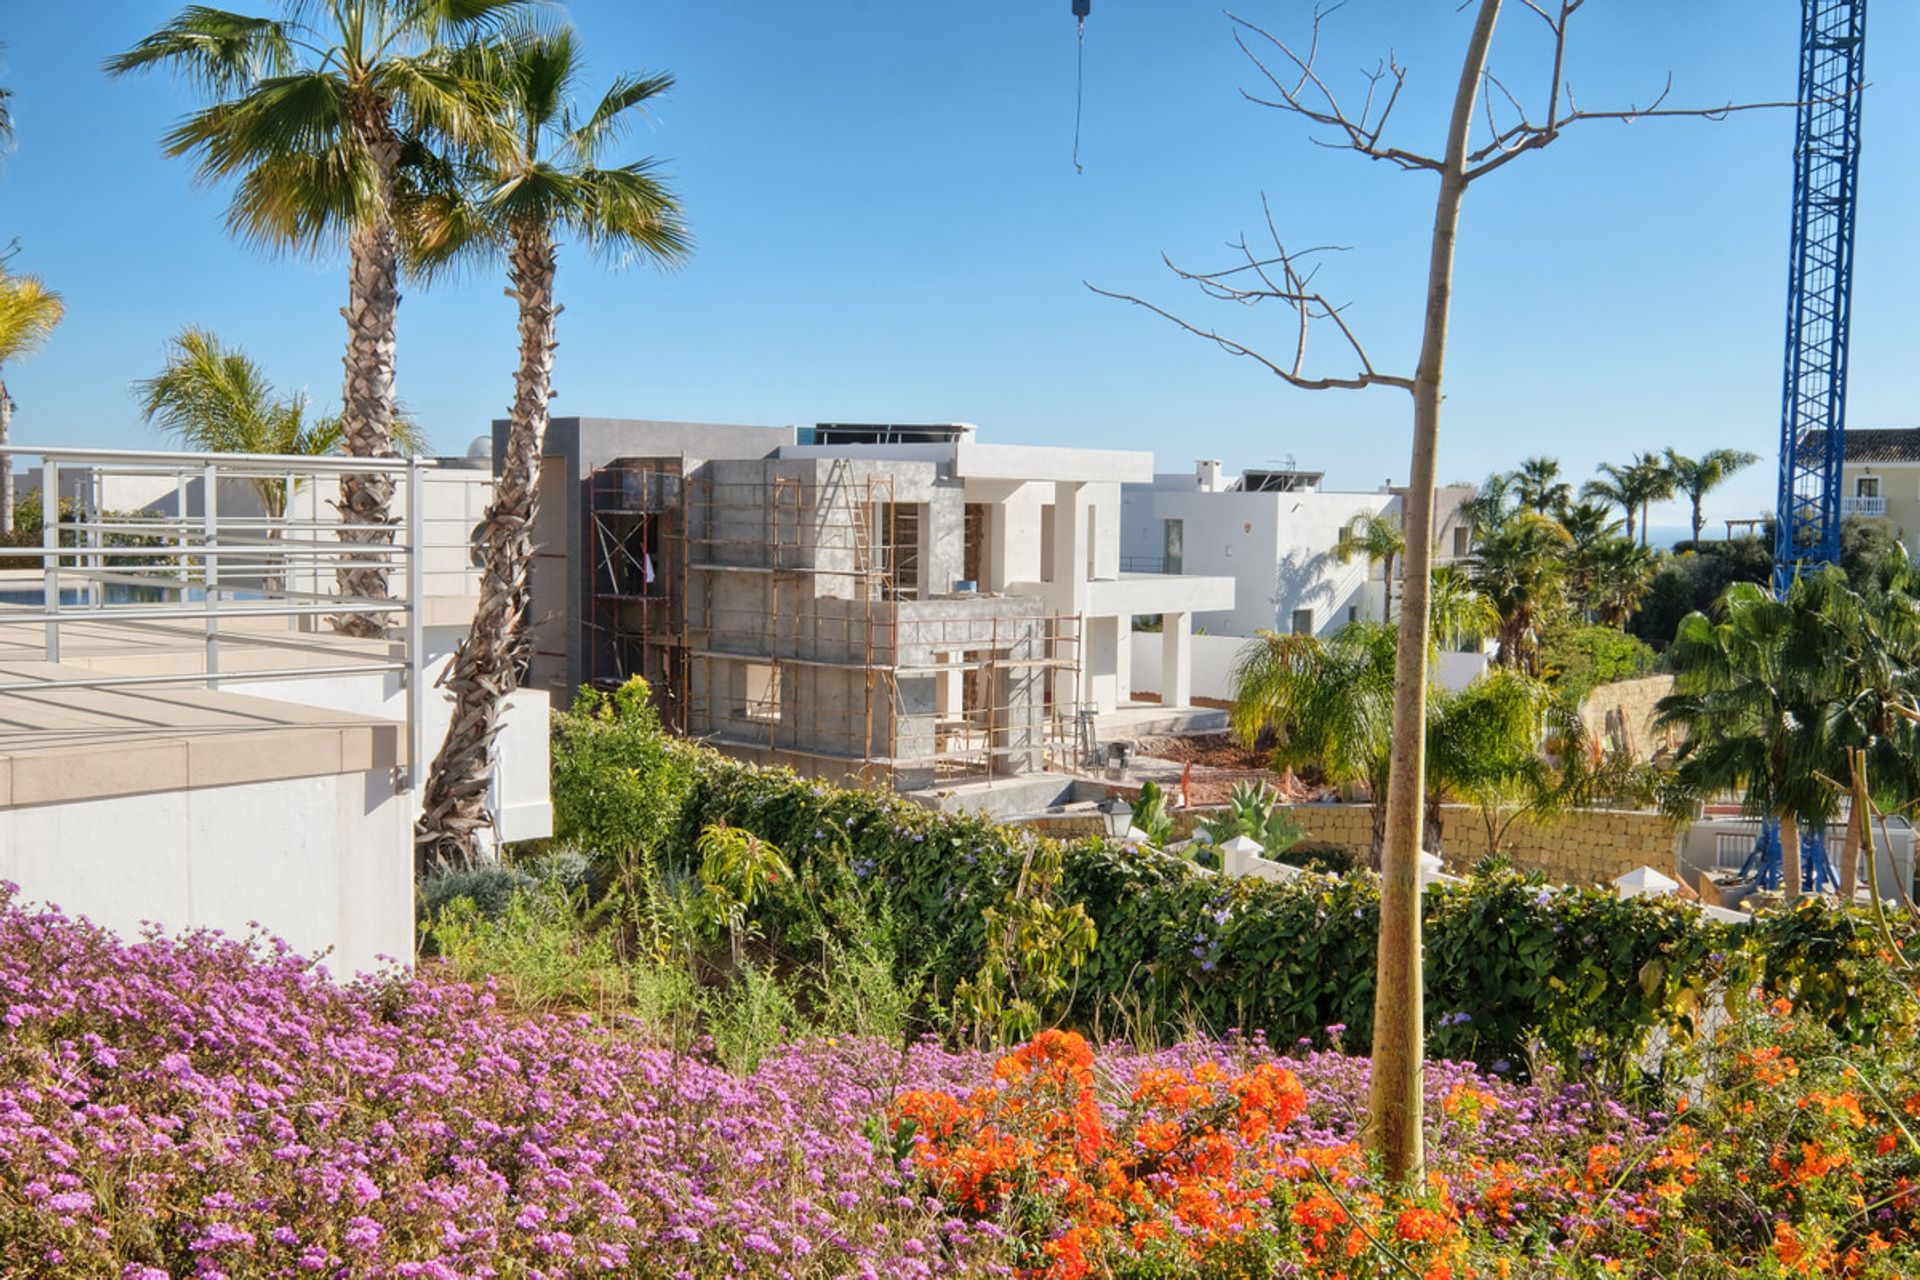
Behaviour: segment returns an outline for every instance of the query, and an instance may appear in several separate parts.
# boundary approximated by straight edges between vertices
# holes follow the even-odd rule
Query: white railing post
[[[59,525],[59,463],[51,458],[43,458],[41,473],[42,535],[44,609],[50,615],[58,615],[60,608]],[[49,616],[45,628],[45,661],[57,664],[61,658],[59,622],[57,616]]]
[[[424,660],[424,498],[421,467],[418,458],[409,457],[406,559],[407,598],[406,625],[409,753],[406,786],[417,802],[425,781],[427,766],[424,756],[425,665]]]
[[[218,466],[213,462],[207,462],[203,469],[203,556],[206,603],[206,670],[209,688],[218,688],[217,676],[219,672],[219,643],[218,596],[219,576],[217,496]]]

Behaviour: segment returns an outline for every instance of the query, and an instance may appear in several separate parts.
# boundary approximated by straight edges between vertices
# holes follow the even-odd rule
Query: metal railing
[[[425,480],[436,464],[427,460],[0,446],[0,455],[39,459],[42,535],[39,547],[0,548],[0,557],[37,559],[37,600],[9,600],[0,581],[0,642],[11,640],[19,627],[40,626],[44,662],[62,663],[63,631],[84,623],[91,641],[122,625],[131,643],[169,623],[187,623],[203,635],[201,670],[104,675],[71,665],[54,674],[0,679],[0,694],[50,690],[193,684],[219,689],[223,678],[248,683],[376,673],[396,673],[405,691],[408,756],[394,778],[396,790],[415,791],[423,777]],[[406,507],[389,540],[343,542],[343,523],[324,514],[318,489],[349,474],[391,476]],[[384,620],[385,656],[354,650],[340,662],[222,667],[223,651],[312,644],[330,619],[358,615]],[[340,568],[384,567],[391,574],[389,599],[344,594],[336,584]],[[277,641],[266,631],[235,624],[284,618],[287,631],[303,638]]]

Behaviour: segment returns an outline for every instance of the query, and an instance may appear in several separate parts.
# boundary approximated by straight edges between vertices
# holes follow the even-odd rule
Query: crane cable
[[[1078,34],[1076,76],[1076,102],[1073,144],[1073,163],[1077,174],[1084,174],[1084,168],[1079,159],[1083,102],[1084,98],[1084,67],[1085,15],[1077,15]]]

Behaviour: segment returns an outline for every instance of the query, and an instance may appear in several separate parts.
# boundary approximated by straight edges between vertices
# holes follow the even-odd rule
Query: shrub
[[[1431,1050],[1524,1075],[1537,1055],[1624,1079],[1657,1031],[1690,1037],[1698,1008],[1729,980],[1792,984],[1810,1014],[1863,1023],[1865,934],[1840,946],[1840,926],[1809,917],[1729,928],[1669,898],[1621,901],[1603,891],[1551,889],[1537,879],[1504,870],[1425,892],[1427,1004]],[[1047,896],[1050,908],[1082,908],[1097,940],[1070,981],[1065,1006],[1042,1014],[1042,1022],[1108,1032],[1118,1028],[1154,1043],[1193,1033],[1258,1028],[1284,1044],[1343,1024],[1350,1046],[1370,1044],[1378,903],[1377,879],[1366,873],[1285,881],[1220,878],[1154,852],[1087,839],[1059,847],[1060,879]],[[658,845],[662,877],[694,875],[696,833],[719,822],[753,833],[783,851],[794,881],[755,906],[754,920],[772,956],[791,966],[820,956],[826,939],[846,937],[846,911],[825,904],[860,902],[893,921],[892,981],[922,997],[921,1013],[951,1004],[962,982],[977,980],[991,958],[986,913],[1003,909],[1033,851],[1051,846],[1029,829],[1003,828],[975,815],[935,814],[894,796],[844,789],[732,760],[704,748],[665,741],[638,747],[671,757],[676,784],[650,793],[679,797],[677,810],[633,821],[676,836]]]
[[[1656,655],[1644,641],[1611,627],[1599,625],[1571,625],[1553,632],[1543,640],[1541,651],[1542,672],[1553,686],[1558,703],[1570,709],[1578,708],[1592,689],[1601,685],[1644,675],[1653,670]]]

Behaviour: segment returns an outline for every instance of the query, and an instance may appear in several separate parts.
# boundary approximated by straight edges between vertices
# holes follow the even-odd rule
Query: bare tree
[[[1093,289],[1152,311],[1231,354],[1255,360],[1291,386],[1306,390],[1361,390],[1384,386],[1409,393],[1414,406],[1410,476],[1404,515],[1406,542],[1396,661],[1393,736],[1383,857],[1369,1139],[1395,1183],[1419,1178],[1422,1168],[1423,986],[1419,867],[1422,826],[1435,472],[1456,240],[1464,195],[1471,184],[1583,123],[1675,117],[1723,118],[1731,112],[1794,105],[1786,102],[1679,108],[1666,106],[1672,77],[1649,105],[1594,111],[1579,107],[1565,79],[1569,26],[1587,0],[1516,0],[1548,28],[1548,75],[1532,110],[1492,70],[1489,58],[1504,0],[1478,0],[1440,155],[1412,151],[1387,140],[1408,70],[1391,56],[1366,74],[1359,102],[1343,101],[1319,66],[1322,26],[1347,0],[1317,6],[1304,49],[1234,14],[1235,38],[1268,87],[1244,97],[1305,120],[1319,144],[1437,178],[1422,338],[1413,374],[1382,372],[1343,313],[1314,282],[1326,247],[1288,249],[1263,198],[1268,251],[1239,238],[1232,263],[1220,271],[1191,272],[1162,257],[1173,273],[1211,298],[1250,307],[1270,302],[1287,314],[1292,348],[1279,359],[1133,295]],[[1308,332],[1316,326],[1329,327],[1353,363],[1350,371],[1325,374],[1309,370]]]

